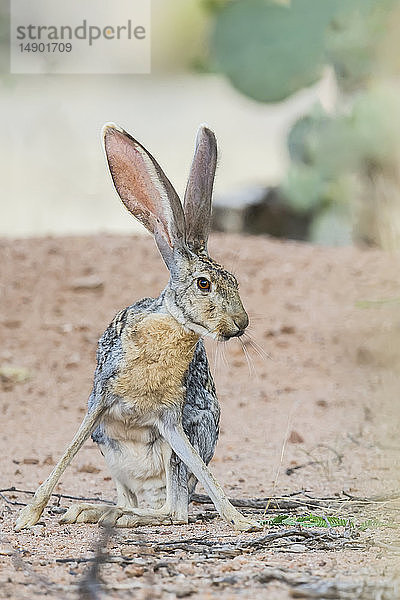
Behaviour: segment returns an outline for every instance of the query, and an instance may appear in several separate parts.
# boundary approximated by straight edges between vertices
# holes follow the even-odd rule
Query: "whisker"
[[[217,333],[217,327],[215,327],[215,328],[207,332],[202,334],[201,337],[206,338],[206,337],[210,337],[211,339],[215,340],[214,334]],[[189,354],[195,349],[197,345],[199,340],[197,340],[191,347],[189,350]]]
[[[214,375],[216,374],[217,370],[217,359],[218,345],[213,345],[213,371]]]
[[[268,353],[252,339],[248,339],[249,343],[252,349],[262,358],[266,360],[273,360],[272,356]]]
[[[265,351],[250,335],[247,331],[244,334],[246,340],[254,351],[262,358],[264,359],[268,359],[272,360],[272,356]]]
[[[202,337],[209,337],[214,340],[216,339],[213,335],[217,333],[217,327],[215,327],[215,328],[202,334]]]
[[[259,321],[264,321],[268,319],[271,319],[270,315],[255,314],[251,313],[249,315],[250,322]]]
[[[214,347],[215,352],[214,353],[214,371],[215,377],[221,370],[221,359],[220,361],[221,355],[221,348],[220,344],[215,344]]]
[[[221,353],[225,367],[229,369],[229,363],[226,354],[226,349],[224,344],[219,344],[221,351]]]
[[[188,354],[189,356],[191,352],[194,351],[197,345],[199,340],[197,340],[189,349]]]
[[[250,338],[247,338],[245,343],[247,343],[258,356],[262,358],[265,358],[262,353],[252,341]]]
[[[249,371],[249,375],[252,376],[254,375],[258,380],[258,375],[253,361],[252,360],[242,339],[238,338],[241,344],[244,355],[246,359]]]

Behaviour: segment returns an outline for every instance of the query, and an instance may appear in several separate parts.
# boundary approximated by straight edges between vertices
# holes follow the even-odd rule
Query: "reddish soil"
[[[238,339],[224,345],[206,344],[222,407],[221,436],[211,468],[230,496],[242,498],[280,496],[302,490],[317,498],[346,493],[364,498],[398,491],[399,427],[400,306],[398,258],[376,250],[324,248],[260,238],[213,235],[210,253],[238,275],[242,298],[251,318],[250,337],[263,349],[259,351],[245,340],[248,362]],[[141,297],[158,295],[168,276],[151,238],[108,236],[0,241],[0,415],[0,487],[33,490],[45,479],[82,419],[95,365],[96,341],[117,311]],[[205,536],[225,542],[258,537],[259,533],[236,535],[218,518],[207,521],[201,520],[186,526],[118,530],[108,543],[110,555],[130,557],[131,562],[106,563],[100,570],[109,598],[221,598],[287,599],[294,590],[281,581],[260,582],[257,577],[267,566],[306,576],[375,581],[395,576],[398,549],[392,529],[372,528],[360,534],[361,549],[310,550],[296,546],[269,547],[225,559],[202,556],[181,549],[168,557],[144,546],[150,542]],[[65,599],[77,597],[76,588],[87,568],[86,562],[60,563],[59,559],[91,557],[99,534],[97,525],[59,526],[57,515],[45,513],[39,525],[17,534],[12,529],[19,507],[0,498],[0,598],[32,599],[43,594]],[[114,499],[114,488],[97,447],[89,440],[62,477],[57,493]],[[395,524],[399,500],[372,505],[375,514]],[[20,493],[2,492],[8,501],[26,502],[30,496]],[[204,506],[195,505],[192,513],[204,512]],[[70,506],[71,500],[61,499],[61,506]],[[143,548],[130,542],[143,540]],[[287,468],[301,466],[288,475]]]

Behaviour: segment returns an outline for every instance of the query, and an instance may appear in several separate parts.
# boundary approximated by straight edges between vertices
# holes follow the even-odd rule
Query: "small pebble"
[[[307,547],[303,544],[292,544],[294,545],[290,546],[290,551],[293,552],[299,553],[307,551]]]
[[[132,564],[129,564],[124,570],[124,574],[128,577],[141,577],[144,573],[144,568],[140,566]]]

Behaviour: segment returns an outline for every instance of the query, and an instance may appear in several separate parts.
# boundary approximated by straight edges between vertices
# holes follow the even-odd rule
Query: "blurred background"
[[[2,44],[1,108],[3,117],[0,156],[2,189],[1,200],[0,235],[12,237],[86,233],[143,231],[126,213],[114,196],[100,145],[100,130],[106,120],[118,123],[146,145],[159,162],[181,195],[184,190],[198,124],[205,122],[215,130],[220,147],[220,161],[215,188],[214,228],[223,231],[261,233],[334,245],[361,243],[395,250],[400,244],[400,153],[399,54],[400,0],[152,0],[152,71],[150,75],[10,75],[8,51],[9,14],[3,3],[0,25]]]

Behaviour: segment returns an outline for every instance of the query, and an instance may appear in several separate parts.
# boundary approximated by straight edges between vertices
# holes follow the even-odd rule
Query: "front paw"
[[[21,510],[16,521],[14,529],[17,533],[18,532],[25,528],[29,528],[35,525],[39,520],[43,512],[44,507],[40,505],[33,504],[29,504]]]

